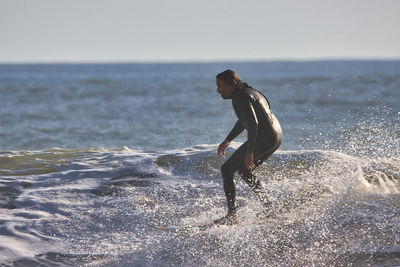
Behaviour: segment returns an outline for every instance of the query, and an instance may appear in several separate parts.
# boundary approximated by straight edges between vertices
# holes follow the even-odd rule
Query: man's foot
[[[237,225],[239,224],[238,219],[236,213],[228,213],[227,215],[221,218],[214,221],[214,224],[223,225]]]

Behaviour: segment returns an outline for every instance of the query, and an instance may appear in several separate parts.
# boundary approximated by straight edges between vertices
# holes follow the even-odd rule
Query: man
[[[266,196],[266,192],[260,180],[251,172],[277,150],[281,143],[282,133],[281,127],[278,120],[271,111],[269,103],[264,95],[241,80],[235,72],[230,69],[220,73],[216,77],[217,91],[223,99],[232,99],[232,104],[238,119],[233,128],[225,139],[218,147],[218,156],[223,156],[231,141],[235,138],[246,128],[248,140],[239,147],[221,167],[221,171],[223,178],[223,185],[228,204],[228,214],[214,222],[218,224],[238,224],[237,213],[237,207],[235,203],[235,186],[234,175],[237,170],[244,181],[250,186],[260,199],[263,205],[267,210],[271,210],[271,203]]]

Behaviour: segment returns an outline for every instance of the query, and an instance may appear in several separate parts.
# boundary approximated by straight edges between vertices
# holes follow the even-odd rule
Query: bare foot
[[[235,213],[228,213],[227,215],[221,218],[214,221],[214,224],[225,225],[237,225],[239,224],[237,216]]]

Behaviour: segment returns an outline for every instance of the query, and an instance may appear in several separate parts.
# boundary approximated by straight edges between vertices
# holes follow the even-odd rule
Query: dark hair
[[[235,88],[250,87],[247,83],[243,82],[236,73],[232,70],[230,70],[228,69],[216,75],[217,80],[218,79],[220,79],[227,85],[232,85],[234,89]]]

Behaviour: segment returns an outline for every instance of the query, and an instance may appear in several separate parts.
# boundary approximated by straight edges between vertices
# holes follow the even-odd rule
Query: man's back
[[[236,89],[232,95],[232,104],[234,108],[236,114],[238,118],[246,129],[253,127],[257,125],[258,130],[265,130],[265,128],[271,129],[274,122],[273,116],[270,107],[268,100],[257,90],[251,87],[244,87]]]

